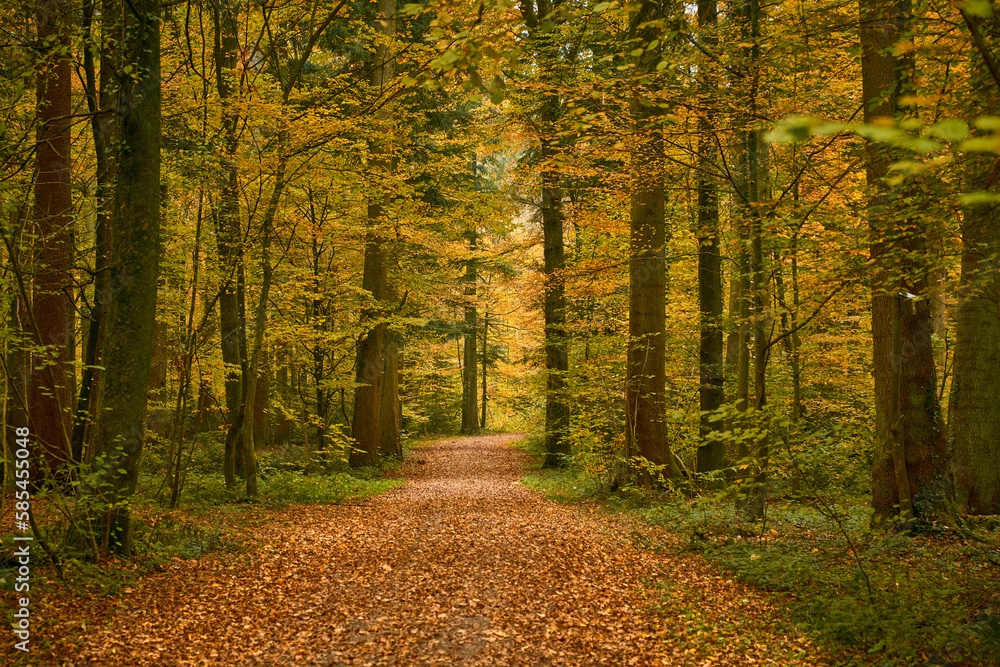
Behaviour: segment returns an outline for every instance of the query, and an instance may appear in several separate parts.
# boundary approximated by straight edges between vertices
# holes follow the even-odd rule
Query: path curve
[[[525,454],[508,446],[517,435],[496,435],[441,441],[417,450],[402,468],[407,484],[359,505],[291,507],[258,536],[265,539],[261,548],[228,562],[218,557],[177,565],[178,569],[144,583],[102,628],[93,628],[81,654],[63,665],[663,665],[767,664],[768,646],[732,653],[723,647],[694,650],[701,641],[677,619],[653,612],[643,580],[680,575],[677,563],[631,549],[608,536],[608,524],[581,511],[551,503],[517,483],[525,468]]]

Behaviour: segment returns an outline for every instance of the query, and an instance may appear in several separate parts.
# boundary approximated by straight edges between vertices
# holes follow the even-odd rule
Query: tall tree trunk
[[[748,291],[743,293],[743,309],[748,311],[752,298],[753,362],[754,410],[760,412],[767,404],[766,371],[770,347],[769,278],[767,270],[761,204],[769,199],[767,147],[763,141],[758,119],[760,115],[762,75],[760,57],[761,21],[761,8],[759,0],[745,0],[741,5],[740,32],[744,41],[745,75],[744,81],[746,98],[742,115],[743,167],[741,197],[743,201],[748,239],[742,243],[743,251],[741,260],[749,259],[749,270],[744,270],[744,278],[749,277]],[[754,461],[754,478],[746,509],[752,517],[762,517],[766,498],[766,474],[769,452],[769,429],[761,427],[752,452],[741,443],[741,458],[752,454]],[[741,364],[739,381],[738,406],[742,409],[748,408],[749,372],[748,348],[741,346]],[[745,322],[741,320],[741,333]]]
[[[564,269],[565,265],[564,230],[564,217],[559,173],[551,166],[547,166],[542,175],[542,213],[545,285],[544,306],[546,360],[545,467],[557,467],[565,464],[565,458],[570,452],[570,443],[568,438],[569,412],[566,393],[569,356],[566,332],[566,309]],[[544,124],[554,134],[553,126],[558,115],[559,102],[556,92],[548,92],[549,98],[545,101]],[[551,135],[543,138],[541,151],[543,163],[555,157],[557,139]]]
[[[131,552],[131,523],[128,505],[122,503],[135,491],[144,438],[143,422],[146,408],[155,321],[158,274],[160,219],[160,5],[159,0],[136,0],[122,8],[125,37],[119,53],[134,54],[134,62],[120,62],[119,73],[127,63],[135,78],[122,83],[117,102],[118,134],[121,140],[113,214],[112,265],[115,271],[108,308],[105,349],[94,435],[95,456],[92,467],[100,485],[94,491],[108,505],[100,525],[99,541],[104,548],[121,553]]]
[[[379,226],[384,224],[387,195],[379,194],[368,206],[368,228],[365,235],[365,249],[362,285],[374,301],[362,314],[362,322],[378,322],[362,335],[357,351],[354,408],[352,419],[352,436],[357,443],[350,455],[350,466],[378,465],[379,455],[382,396],[383,342],[386,326],[384,322],[379,322],[387,294],[387,240]],[[391,38],[395,34],[396,12],[396,0],[379,0],[377,14],[378,35],[388,38],[377,41],[371,88],[383,96],[394,77],[394,56],[391,46]],[[385,140],[372,140],[370,148],[369,167],[380,181],[387,177],[393,166],[391,151]],[[389,101],[384,99],[377,113],[377,121],[383,134],[389,135],[393,121],[393,112]]]
[[[95,35],[93,29],[94,15],[98,0],[90,0],[83,5],[84,50],[84,63],[86,94],[96,161],[95,256],[94,260],[95,282],[92,306],[89,316],[83,352],[83,370],[71,439],[72,459],[84,463],[90,458],[84,450],[88,430],[93,421],[100,376],[100,365],[105,327],[106,304],[110,282],[110,262],[111,248],[110,225],[114,192],[115,138],[116,127],[111,110],[115,82],[113,76],[116,44],[111,37],[116,34],[117,15],[113,8],[113,0],[104,0],[99,33]],[[100,66],[99,83],[94,60],[94,50],[92,46],[100,43]]]
[[[239,108],[237,92],[234,88],[232,79],[236,74],[236,62],[238,45],[236,11],[229,0],[213,0],[214,42],[213,52],[215,64],[217,94],[222,106],[223,156],[223,177],[215,219],[217,242],[223,285],[219,299],[220,343],[225,372],[225,397],[230,426],[235,424],[248,375],[246,355],[245,268],[239,204],[239,175],[236,160],[238,141]],[[237,439],[230,444],[228,438],[224,454],[223,469],[227,488],[235,489],[237,472],[242,468],[239,454],[243,449],[243,430],[236,428]]]
[[[33,431],[48,466],[50,475],[59,465],[71,460],[71,438],[75,392],[73,363],[75,355],[74,308],[71,297],[74,287],[71,269],[74,263],[73,215],[71,193],[71,65],[69,57],[72,4],[64,0],[38,0],[36,13],[37,29],[42,58],[37,74],[37,130],[34,216],[38,238],[35,246],[34,291],[32,302],[32,333],[43,350],[35,355],[30,376],[28,405]]]
[[[749,131],[748,159],[749,171],[748,192],[751,209],[751,269],[753,285],[754,393],[754,410],[761,414],[767,404],[766,368],[769,362],[771,330],[769,280],[764,247],[764,234],[760,204],[768,199],[766,147],[759,129]],[[763,516],[766,499],[766,484],[770,442],[770,428],[759,428],[759,435],[756,442],[754,487],[749,505],[750,515],[756,519]],[[758,25],[760,8],[756,0],[751,0],[752,24]],[[755,30],[753,36],[755,43],[759,36],[759,32]]]
[[[647,47],[636,64],[637,80],[632,90],[630,110],[636,137],[632,155],[632,190],[630,194],[630,259],[629,340],[627,354],[626,399],[626,439],[629,456],[642,456],[656,466],[664,466],[668,476],[672,475],[673,464],[666,436],[664,395],[665,391],[665,286],[666,276],[665,249],[666,229],[662,134],[645,79],[653,72],[659,58],[659,49],[648,47],[660,32],[645,25],[657,17],[658,5],[644,1],[632,19],[633,31]]]
[[[569,428],[569,408],[566,397],[569,356],[566,328],[565,266],[563,194],[560,185],[560,172],[551,164],[559,153],[558,139],[555,135],[555,124],[561,114],[558,92],[546,90],[541,113],[541,126],[547,134],[541,138],[541,159],[544,166],[541,177],[543,245],[545,346],[546,354],[545,468],[565,465],[565,457],[570,453]]]
[[[381,419],[380,430],[380,453],[384,455],[402,457],[401,428],[401,403],[399,395],[399,372],[401,336],[398,331],[387,329],[384,338],[383,362]]]
[[[1000,213],[996,204],[979,204],[967,210],[963,222],[962,289],[958,311],[954,360],[954,374],[950,397],[950,433],[953,444],[954,465],[959,501],[970,514],[1000,514],[1000,402],[1000,295],[997,264],[1000,253]],[[982,169],[977,175],[981,183],[990,172],[990,165],[978,161]]]
[[[967,207],[963,220],[962,287],[959,296],[953,378],[950,397],[949,424],[953,451],[958,500],[966,511],[977,514],[1000,514],[1000,372],[1000,278],[1000,206],[989,203]],[[974,57],[975,113],[996,115],[995,84],[989,72],[998,70],[993,54],[983,47]],[[966,157],[968,183],[972,192],[991,189],[994,157]],[[1000,38],[1000,22],[995,15],[984,21],[965,15],[968,28],[980,34],[979,44],[995,46]]]
[[[325,363],[327,350],[323,343],[314,343],[311,352],[313,364],[312,371],[314,380],[316,425],[317,435],[314,450],[321,451],[326,447],[326,436],[327,416],[330,399],[329,394],[324,384],[326,373]],[[319,239],[319,221],[313,217],[314,228],[311,241],[312,261],[312,281],[311,290],[315,296],[306,296],[306,321],[318,334],[329,326],[323,311],[323,300],[321,286],[321,266],[322,250]],[[310,206],[312,209],[312,192],[309,191]],[[309,428],[307,423],[303,428]]]
[[[270,248],[274,222],[285,183],[285,161],[281,158],[275,179],[275,183],[262,224],[261,261],[262,282],[260,298],[257,306],[254,327],[254,337],[249,368],[249,380],[244,386],[246,387],[240,411],[244,414],[243,435],[243,454],[247,496],[256,496],[258,492],[257,483],[256,451],[258,444],[256,422],[256,406],[258,402],[258,392],[266,391],[267,383],[260,383],[264,334],[267,324],[267,306],[273,271],[270,256]]]
[[[477,262],[474,254],[477,248],[476,241],[477,234],[473,229],[469,234],[469,249],[472,254],[466,264],[466,273],[464,277],[465,317],[463,367],[463,388],[461,433],[468,435],[475,435],[479,434],[477,365],[477,311],[476,304]]]
[[[566,334],[566,308],[564,270],[565,266],[563,194],[560,187],[561,175],[555,160],[560,153],[559,138],[556,134],[556,124],[563,113],[559,93],[552,84],[558,56],[552,51],[550,28],[559,19],[552,14],[561,4],[561,0],[520,0],[520,9],[535,47],[540,66],[539,81],[549,85],[543,90],[539,113],[539,148],[541,168],[541,212],[543,237],[544,304],[546,377],[546,401],[544,446],[546,454],[544,467],[561,467],[570,451],[568,435],[570,413],[566,393],[566,376],[569,366],[568,346]]]
[[[696,183],[697,198],[698,280],[700,319],[699,371],[700,443],[697,452],[696,470],[701,473],[719,470],[724,467],[725,452],[724,441],[711,437],[724,427],[720,420],[711,418],[711,413],[719,409],[724,401],[723,372],[722,289],[722,271],[717,184],[713,174],[718,156],[713,131],[714,112],[707,106],[699,119],[698,153],[699,167]],[[717,0],[698,0],[698,19],[702,42],[709,50],[716,46]],[[704,72],[700,72],[701,79],[702,103],[707,105],[713,94],[714,77],[710,76],[709,63],[703,63]]]
[[[917,516],[921,513],[921,500],[930,500],[941,481],[948,460],[936,389],[936,376],[931,337],[933,322],[927,299],[929,292],[925,241],[926,229],[910,230],[912,221],[901,219],[914,213],[903,209],[903,193],[892,193],[884,182],[892,156],[888,148],[871,143],[867,146],[867,182],[872,192],[867,206],[872,237],[872,326],[876,416],[872,478],[874,519],[879,520],[911,507]],[[906,55],[897,55],[892,47],[907,33],[911,19],[909,2],[896,0],[860,0],[863,94],[866,123],[895,121],[903,85],[912,64]],[[902,294],[919,296],[920,300],[898,297]],[[893,336],[898,330],[899,344]]]
[[[489,320],[489,312],[484,313],[483,324],[483,345],[481,357],[482,371],[482,385],[481,408],[480,429],[486,429],[487,419],[487,403],[488,399],[487,386],[487,340]]]
[[[750,91],[747,140],[747,200],[750,217],[751,249],[751,270],[753,286],[754,388],[754,408],[760,414],[767,404],[766,372],[770,351],[771,326],[769,285],[770,279],[765,248],[762,205],[770,199],[768,146],[764,141],[757,117],[761,116],[760,107],[767,102],[761,99],[762,76],[760,50],[762,11],[760,0],[746,0],[748,37],[751,43],[749,50],[749,79]],[[770,444],[770,427],[760,429],[755,454],[756,461],[753,493],[748,507],[753,518],[763,517],[766,500],[766,486]]]

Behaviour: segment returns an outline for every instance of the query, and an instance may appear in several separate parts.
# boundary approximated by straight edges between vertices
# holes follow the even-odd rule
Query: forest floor
[[[12,637],[5,639],[0,658],[29,658],[30,663],[72,665],[824,665],[817,648],[785,622],[780,607],[767,596],[712,570],[702,559],[677,547],[653,553],[632,547],[627,519],[599,515],[596,506],[568,507],[551,502],[518,484],[529,457],[509,444],[518,436],[493,435],[440,441],[417,449],[397,471],[408,483],[378,497],[350,505],[298,506],[267,513],[267,521],[248,527],[256,546],[236,554],[213,553],[196,560],[174,559],[159,571],[135,580],[117,596],[89,600],[67,594],[48,596],[31,613],[36,624],[30,657],[11,651]]]

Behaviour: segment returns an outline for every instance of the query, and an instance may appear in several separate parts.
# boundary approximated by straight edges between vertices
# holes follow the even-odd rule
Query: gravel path
[[[63,665],[633,665],[816,664],[804,639],[773,635],[773,645],[758,642],[768,633],[757,620],[774,612],[765,600],[712,573],[697,559],[659,556],[635,550],[610,537],[616,524],[543,499],[518,484],[526,456],[508,446],[517,436],[501,435],[442,441],[417,450],[400,471],[408,480],[406,485],[358,505],[295,507],[277,514],[278,519],[260,532],[262,547],[230,561],[218,556],[178,563],[169,572],[146,580],[100,628],[84,628],[89,640]],[[674,599],[657,614],[650,605],[663,599],[650,594],[643,582],[652,578],[673,580]],[[754,627],[754,640],[734,649],[741,617]],[[705,611],[698,627],[685,621],[690,610],[714,605],[719,613]]]

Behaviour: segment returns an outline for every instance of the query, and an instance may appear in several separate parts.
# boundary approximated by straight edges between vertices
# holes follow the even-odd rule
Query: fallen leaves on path
[[[819,662],[801,636],[786,637],[766,625],[777,613],[760,595],[712,573],[700,559],[637,551],[614,536],[622,526],[545,500],[518,484],[526,456],[507,445],[516,436],[486,436],[439,442],[419,450],[401,470],[408,484],[358,505],[295,507],[274,513],[274,520],[255,532],[261,547],[234,558],[214,554],[198,561],[177,561],[168,572],[145,579],[96,627],[77,628],[80,638],[49,637],[51,664],[78,665],[814,665]],[[68,631],[69,623],[49,624],[50,631]]]

